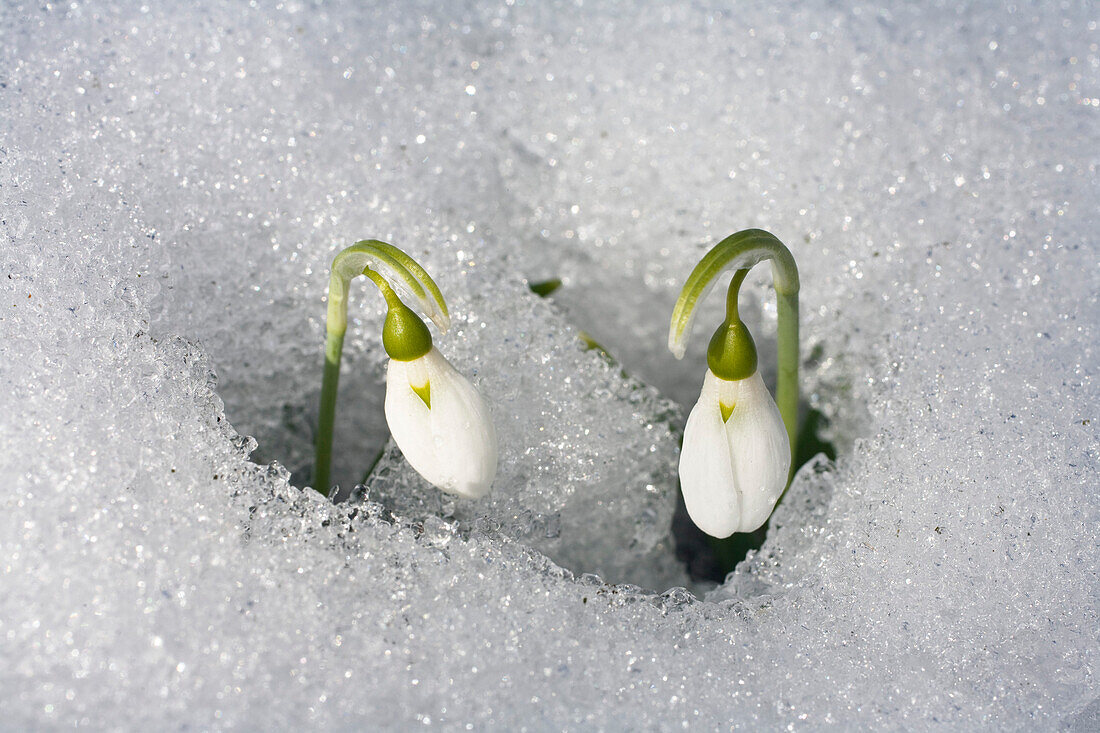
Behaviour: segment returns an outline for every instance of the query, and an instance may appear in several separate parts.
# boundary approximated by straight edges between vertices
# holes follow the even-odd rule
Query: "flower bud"
[[[689,516],[698,527],[711,536],[725,538],[736,532],[751,532],[765,523],[785,488],[791,461],[790,444],[779,410],[758,372],[739,380],[720,379],[708,368],[698,402],[689,415],[685,430],[679,468],[681,488]]]
[[[473,385],[452,366],[433,346],[425,355],[406,361],[391,359],[387,373],[385,414],[393,438],[409,463],[422,477],[443,491],[465,498],[479,498],[488,493],[497,469],[497,438],[488,406]]]

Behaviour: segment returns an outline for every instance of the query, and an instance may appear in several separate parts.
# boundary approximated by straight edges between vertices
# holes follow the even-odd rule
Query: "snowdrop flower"
[[[387,372],[385,408],[386,419],[394,439],[408,462],[425,479],[443,491],[465,498],[479,498],[488,492],[496,473],[497,461],[497,438],[487,405],[473,385],[452,366],[433,346],[427,353],[409,361],[391,359]]]
[[[689,415],[685,430],[679,469],[682,491],[689,516],[698,527],[711,536],[723,538],[737,532],[750,532],[764,524],[784,490],[791,461],[790,444],[780,413],[758,372],[739,380],[723,380],[707,369],[699,399]]]
[[[787,486],[794,444],[797,399],[798,344],[797,339],[797,270],[789,251],[773,236],[760,230],[747,230],[728,237],[706,255],[691,274],[674,309],[668,346],[679,359],[683,357],[694,308],[725,269],[736,268],[728,290],[726,319],[716,331],[707,350],[708,367],[698,401],[690,413],[685,429],[679,467],[681,488],[689,516],[700,529],[715,538],[725,538],[736,532],[750,532],[764,525]],[[779,385],[781,410],[771,396],[758,371],[756,347],[737,310],[738,293],[750,267],[764,259],[772,259],[779,306]]]
[[[477,390],[433,346],[431,334],[423,320],[398,297],[395,287],[417,303],[445,333],[451,320],[438,287],[416,262],[392,245],[368,239],[346,248],[334,259],[330,281],[325,364],[314,483],[316,489],[327,493],[339,365],[343,338],[346,329],[347,291],[350,280],[361,274],[372,280],[386,299],[388,310],[382,334],[384,347],[391,360],[387,372],[385,414],[392,436],[408,462],[421,476],[441,490],[466,498],[479,498],[489,491],[497,468],[497,439],[489,408]]]

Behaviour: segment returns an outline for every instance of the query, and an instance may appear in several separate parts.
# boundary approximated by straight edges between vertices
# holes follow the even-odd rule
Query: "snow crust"
[[[405,729],[418,722],[449,729],[913,728],[1094,729],[1098,722],[1099,583],[1097,161],[1100,103],[1096,18],[1087,4],[837,6],[820,3],[752,7],[489,3],[200,3],[177,8],[80,2],[0,8],[0,714],[5,728]],[[806,464],[774,518],[767,542],[719,587],[693,583],[676,557],[671,532],[680,431],[703,377],[707,324],[720,321],[720,297],[707,302],[683,362],[664,349],[671,305],[694,262],[722,236],[752,226],[771,230],[792,248],[802,271],[803,389],[808,404],[828,416],[839,459]],[[500,434],[501,470],[490,497],[463,503],[426,486],[389,442],[382,411],[381,299],[363,282],[352,293],[333,475],[352,499],[336,506],[306,488],[318,392],[327,266],[338,249],[367,236],[395,243],[424,264],[446,294],[455,325],[435,345],[487,395]],[[766,376],[774,363],[774,300],[762,267],[741,295]],[[565,283],[548,301],[531,294],[527,282],[555,276]],[[351,491],[380,449],[383,457],[366,487]],[[581,347],[583,330],[615,358]]]

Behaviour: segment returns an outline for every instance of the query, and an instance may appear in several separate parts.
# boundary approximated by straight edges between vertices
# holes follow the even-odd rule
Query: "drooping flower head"
[[[727,238],[703,258],[689,277],[674,310],[668,346],[679,359],[683,356],[695,305],[705,296],[723,270],[736,268],[727,295],[727,314],[708,346],[708,365],[699,399],[688,416],[679,466],[681,488],[689,515],[697,526],[709,535],[722,539],[736,532],[751,532],[765,523],[786,487],[791,463],[797,402],[797,271],[789,251],[769,233],[750,229]],[[756,347],[747,328],[738,315],[738,292],[751,266],[768,257],[774,260],[780,319],[780,379],[781,401],[788,409],[782,414],[758,373]]]
[[[441,490],[466,498],[479,498],[489,491],[497,468],[497,439],[489,408],[477,390],[434,348],[430,331],[418,315],[401,300],[395,288],[410,297],[446,333],[451,319],[440,291],[427,273],[405,253],[383,242],[367,239],[344,250],[334,259],[330,281],[325,368],[315,481],[317,489],[327,492],[336,389],[343,336],[346,329],[347,291],[349,281],[361,273],[373,281],[385,297],[388,308],[382,335],[383,345],[391,359],[387,372],[385,412],[392,436],[408,462],[421,476]]]

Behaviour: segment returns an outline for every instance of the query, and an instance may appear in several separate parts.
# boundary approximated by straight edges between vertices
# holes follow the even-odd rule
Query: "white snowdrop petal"
[[[779,410],[758,373],[744,380],[730,381],[719,379],[708,369],[699,399],[688,418],[680,462],[681,487],[689,515],[699,528],[708,534],[721,538],[736,532],[749,532],[758,528],[767,520],[784,489],[790,464],[789,442]],[[729,419],[722,422],[720,403],[732,407]]]
[[[685,430],[679,468],[681,487],[688,513],[694,523],[707,534],[718,538],[727,537],[738,529],[741,510],[741,498],[733,482],[729,446],[719,408],[717,391],[706,380],[700,398],[689,415]]]
[[[422,476],[434,484],[441,476],[439,462],[430,440],[424,440],[424,436],[429,436],[431,428],[429,409],[410,386],[408,363],[391,359],[387,371],[386,394],[384,407],[387,423],[394,439],[408,463]]]
[[[785,487],[790,463],[789,440],[779,410],[758,373],[741,381],[736,406],[726,425],[731,455],[734,481],[742,497],[742,510],[738,532],[748,532],[757,529],[767,520]]]
[[[495,476],[497,459],[497,445],[495,432],[488,407],[474,386],[434,349],[426,358],[432,358],[429,367],[431,385],[431,432],[433,444],[444,479],[438,486],[443,490],[468,498],[479,498],[487,493]]]

